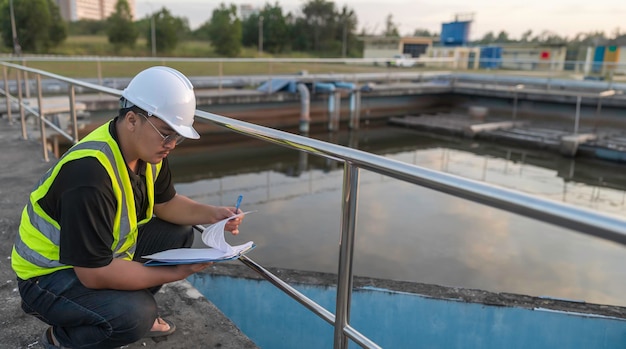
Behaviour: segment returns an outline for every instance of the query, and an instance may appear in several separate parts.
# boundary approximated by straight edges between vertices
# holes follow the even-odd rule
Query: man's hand
[[[210,266],[214,263],[212,262],[207,262],[209,263],[205,263],[183,264],[175,266],[179,269],[179,272],[186,276],[182,277],[185,278],[188,276],[201,271]]]
[[[225,230],[231,232],[232,235],[240,234],[238,228],[242,222],[244,215],[228,220],[225,226]],[[220,220],[233,216],[237,213],[235,207],[216,207],[217,213],[221,218],[217,219]],[[241,213],[240,209],[238,213]]]
[[[154,205],[154,211],[157,217],[174,224],[184,225],[213,224],[224,219],[231,217],[238,213],[241,213],[241,210],[237,211],[234,206],[232,207],[206,205],[195,201],[183,195],[177,194],[170,200],[164,203]],[[240,232],[238,228],[244,216],[230,219],[225,226],[225,231],[230,231],[234,236]]]

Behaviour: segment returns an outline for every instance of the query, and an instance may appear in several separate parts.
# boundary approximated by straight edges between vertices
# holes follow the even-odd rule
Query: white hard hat
[[[162,66],[155,66],[144,70],[137,74],[123,91],[124,107],[128,107],[134,105],[147,112],[151,116],[156,116],[165,122],[179,134],[186,138],[198,139],[200,134],[192,127],[196,106],[196,101],[193,86],[187,77],[177,70]]]

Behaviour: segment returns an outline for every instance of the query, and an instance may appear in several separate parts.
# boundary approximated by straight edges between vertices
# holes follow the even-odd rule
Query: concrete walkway
[[[0,293],[0,347],[16,349],[21,348],[39,348],[38,338],[47,325],[33,317],[23,313],[20,307],[20,299],[14,274],[10,265],[10,256],[14,237],[18,229],[20,214],[29,194],[30,190],[43,173],[54,163],[44,163],[41,143],[35,140],[22,140],[20,123],[9,124],[6,118],[0,120]],[[174,348],[256,348],[255,344],[251,341],[227,318],[211,303],[204,298],[186,281],[182,281],[165,285],[157,297],[162,316],[174,321],[178,330],[172,335],[161,340],[145,339],[123,348],[157,348],[161,349]]]

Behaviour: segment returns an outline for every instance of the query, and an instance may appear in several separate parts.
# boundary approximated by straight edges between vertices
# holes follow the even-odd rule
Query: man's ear
[[[125,118],[129,124],[131,126],[134,128],[137,122],[138,118],[137,119],[137,114],[131,110],[130,110],[125,114]]]

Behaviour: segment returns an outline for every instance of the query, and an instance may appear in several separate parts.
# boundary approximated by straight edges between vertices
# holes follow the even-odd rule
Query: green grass
[[[382,66],[335,63],[306,63],[249,62],[233,62],[226,58],[222,61],[188,62],[175,61],[176,58],[218,58],[208,41],[189,40],[181,41],[173,52],[161,55],[167,57],[153,59],[145,38],[138,39],[133,48],[123,48],[118,53],[105,35],[74,35],[68,37],[63,44],[53,50],[52,54],[64,56],[99,56],[103,58],[99,61],[41,61],[17,62],[24,65],[61,75],[74,78],[104,78],[129,77],[146,68],[155,65],[167,65],[179,70],[189,76],[222,76],[268,74],[295,74],[305,71],[311,74],[328,73],[346,74],[376,72],[392,72],[401,71],[397,68],[389,68]],[[274,56],[267,53],[260,54],[255,48],[243,48],[240,54],[241,58],[315,58],[308,53],[296,52]],[[146,60],[116,61],[114,57],[129,58],[146,58]],[[402,69],[402,71],[417,70],[425,69]]]
[[[173,52],[158,55],[164,58],[152,58],[151,50],[145,38],[138,39],[134,47],[122,49],[116,52],[115,47],[109,43],[106,35],[72,35],[67,38],[63,44],[53,50],[51,54],[63,56],[98,56],[103,58],[99,61],[71,61],[15,62],[31,67],[73,78],[102,78],[131,77],[147,67],[158,65],[166,65],[177,69],[189,76],[227,76],[269,74],[295,74],[305,71],[311,74],[326,74],[330,73],[343,74],[381,72],[451,70],[446,66],[422,68],[389,68],[383,65],[362,64],[324,63],[316,62],[306,63],[294,62],[290,63],[264,62],[234,62],[226,58],[221,61],[187,62],[174,61],[178,58],[219,58],[208,41],[190,40],[181,41]],[[261,54],[254,48],[243,47],[239,57],[244,58],[286,58],[303,59],[316,57],[306,52],[292,52],[279,55],[272,55],[265,52]],[[496,74],[515,74],[516,72],[470,70],[470,72]],[[145,61],[137,60],[129,61],[115,60],[115,57],[126,58],[145,58]],[[546,76],[555,74],[548,72],[536,72],[535,74]],[[9,78],[13,79],[15,74],[10,69]],[[0,53],[9,53],[6,48],[2,47]],[[566,77],[570,77],[570,72],[561,72]],[[517,72],[526,75],[530,72]],[[626,76],[617,78],[626,80]]]

